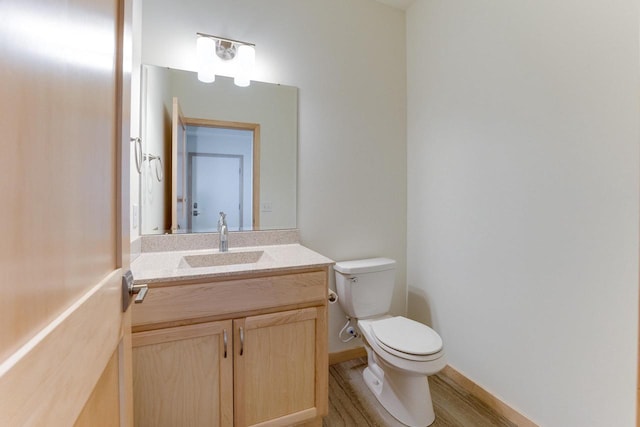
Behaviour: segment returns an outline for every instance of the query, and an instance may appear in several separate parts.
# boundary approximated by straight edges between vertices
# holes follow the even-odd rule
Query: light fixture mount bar
[[[255,44],[238,40],[217,36],[199,32],[195,33],[199,36],[204,37],[215,39],[221,41],[230,42],[230,43],[246,45],[255,47]]]

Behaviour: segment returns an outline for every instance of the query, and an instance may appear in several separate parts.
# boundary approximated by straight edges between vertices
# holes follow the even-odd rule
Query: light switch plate
[[[138,220],[139,212],[139,208],[137,204],[133,204],[132,207],[132,226],[135,230],[138,226]]]
[[[261,211],[264,212],[272,212],[273,208],[273,205],[271,201],[263,201],[261,204]]]

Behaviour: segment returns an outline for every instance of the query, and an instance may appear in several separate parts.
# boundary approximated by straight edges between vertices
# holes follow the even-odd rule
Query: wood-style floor
[[[404,426],[386,412],[366,386],[362,377],[362,372],[366,366],[366,358],[359,358],[331,366],[329,377],[329,415],[324,419],[323,427],[364,427],[369,426],[392,427],[399,427]],[[515,425],[493,411],[442,374],[429,377],[430,386],[436,419],[432,427],[489,427],[500,426],[511,427]]]

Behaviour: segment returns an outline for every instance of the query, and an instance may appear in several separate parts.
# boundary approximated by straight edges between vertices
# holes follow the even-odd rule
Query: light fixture
[[[203,82],[210,83],[215,81],[215,62],[214,58],[215,42],[213,39],[205,37],[197,37],[197,50],[198,72],[198,79]]]
[[[238,47],[237,58],[238,66],[234,80],[234,83],[238,86],[246,87],[250,85],[250,80],[255,62],[255,47],[251,45],[242,45]]]
[[[222,75],[234,77],[234,83],[238,86],[249,86],[255,62],[255,44],[244,42],[201,33],[197,33],[198,80],[209,83],[215,81],[215,75]]]

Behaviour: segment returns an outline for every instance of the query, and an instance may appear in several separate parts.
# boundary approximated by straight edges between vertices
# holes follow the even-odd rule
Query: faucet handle
[[[222,211],[219,212],[220,216],[218,221],[217,230],[219,233],[224,225],[225,227],[226,225],[226,214]]]

